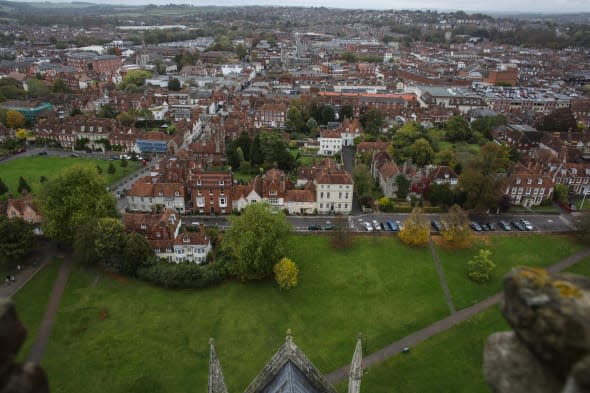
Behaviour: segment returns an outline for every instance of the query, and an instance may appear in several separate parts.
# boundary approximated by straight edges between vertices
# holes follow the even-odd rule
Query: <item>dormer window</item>
[[[190,238],[188,236],[184,236],[183,238],[183,242],[185,243],[189,243],[190,242]]]
[[[161,191],[159,191],[158,194],[158,196],[162,197],[163,196],[163,192]]]
[[[141,229],[145,229],[144,230],[147,228],[146,224],[141,224]]]
[[[532,184],[532,179],[530,178],[527,179],[527,184]]]
[[[198,179],[197,182],[197,186],[201,186],[202,184],[200,179]]]
[[[537,184],[539,184],[539,185],[543,183],[543,182],[542,178],[538,178],[537,180]]]
[[[520,178],[516,178],[516,184],[518,184],[516,185],[521,184],[521,179]]]
[[[577,169],[576,168],[572,168],[572,170],[571,170],[573,175],[576,175],[577,173]]]
[[[180,195],[180,194],[177,190],[175,193],[176,198],[177,197],[181,196]]]
[[[160,232],[156,232],[156,237],[158,238],[162,237],[161,236]]]
[[[219,183],[220,186],[223,186],[224,184],[224,180],[220,180]]]

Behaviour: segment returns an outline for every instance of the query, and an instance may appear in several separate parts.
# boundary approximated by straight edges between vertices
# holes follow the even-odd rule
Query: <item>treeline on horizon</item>
[[[30,3],[19,3],[7,1],[0,1],[0,23],[6,23],[10,20],[17,20],[22,24],[43,26],[60,25],[72,27],[94,27],[111,28],[118,25],[129,24],[129,19],[148,24],[189,24],[198,16],[200,20],[214,19],[215,28],[201,27],[197,29],[148,31],[140,35],[131,35],[129,39],[135,43],[157,44],[166,42],[187,40],[205,36],[217,37],[228,32],[220,31],[219,19],[230,18],[236,14],[236,9],[228,7],[192,7],[185,5],[166,5],[128,6],[82,3],[43,3],[41,7]],[[460,42],[470,36],[489,40],[501,44],[518,45],[526,47],[560,49],[571,47],[590,48],[590,24],[560,23],[545,20],[537,23],[525,22],[513,31],[503,31],[493,28],[487,29],[474,25],[458,25],[453,30],[453,42]],[[404,42],[420,41],[429,42],[445,42],[444,31],[437,29],[425,29],[418,26],[402,24],[382,18],[371,24],[378,26],[389,26],[392,36],[386,35],[382,38],[385,43],[396,40]],[[407,11],[412,13],[416,20],[433,23],[438,12],[432,11]],[[241,12],[237,18],[246,25],[260,22],[260,12]],[[271,24],[277,27],[293,28],[298,27],[297,21],[281,21],[266,15],[266,24]],[[489,21],[500,20],[480,13],[469,15],[459,10],[454,15],[458,18],[466,17]],[[101,44],[100,40],[80,35],[76,42],[71,43],[78,45]],[[261,8],[260,6],[238,7],[244,10]],[[10,37],[4,37],[2,45],[9,44]],[[346,10],[337,10],[340,16]],[[188,14],[186,10],[195,10]],[[181,13],[180,18],[174,12]],[[398,38],[400,34],[404,37]]]

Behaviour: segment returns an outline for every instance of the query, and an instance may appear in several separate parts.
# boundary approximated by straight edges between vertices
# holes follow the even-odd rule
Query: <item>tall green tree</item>
[[[350,105],[343,105],[340,110],[339,115],[339,120],[342,121],[346,118],[351,119],[353,118],[354,114],[353,107]]]
[[[461,116],[451,116],[445,126],[447,140],[452,141],[464,141],[468,140],[471,136],[471,129],[469,123]]]
[[[268,203],[257,203],[248,206],[240,216],[230,217],[231,225],[224,238],[222,244],[223,249],[231,259],[230,266],[231,272],[241,280],[257,280],[266,278],[271,276],[273,267],[276,262],[286,255],[288,237],[292,230],[282,212],[271,212]]]
[[[121,273],[134,276],[139,268],[140,267],[146,265],[151,257],[154,255],[151,246],[144,236],[136,233],[127,234],[124,252],[124,259],[123,257],[124,264],[121,268]]]
[[[356,164],[353,169],[352,174],[354,185],[354,187],[358,197],[360,197],[368,193],[372,190],[373,182],[368,166],[364,164]]]
[[[0,179],[0,195],[2,195],[8,192],[8,188],[1,178]]]
[[[110,217],[117,217],[116,201],[108,191],[104,181],[93,168],[86,168],[79,166],[74,166],[63,171],[54,178],[44,184],[39,197],[40,205],[44,217],[43,230],[45,235],[66,245],[72,245],[74,238],[74,234],[78,231],[82,224],[95,218]]]
[[[428,164],[432,163],[435,154],[430,144],[427,140],[423,138],[419,138],[410,146],[409,151],[411,157],[416,164],[420,166],[424,166]]]
[[[478,156],[467,164],[459,177],[459,185],[462,191],[466,192],[466,200],[464,207],[481,211],[485,211],[489,209],[497,207],[500,198],[503,194],[502,179],[498,174],[506,171],[510,163],[507,149],[503,146],[493,143],[488,143],[482,147]]]
[[[379,109],[374,108],[369,110],[361,116],[360,120],[362,124],[365,131],[371,134],[375,135],[379,133],[381,129],[385,124],[383,114]]]
[[[9,219],[4,215],[0,215],[0,263],[3,267],[12,269],[27,255],[34,250],[37,244],[37,239],[33,232],[33,226],[20,218],[15,218]]]
[[[18,187],[17,189],[19,193],[23,194],[32,192],[31,191],[31,187],[26,180],[21,175],[19,178]]]
[[[99,263],[118,272],[122,272],[124,264],[124,252],[127,240],[126,235],[125,228],[119,219],[110,217],[99,218],[95,232],[94,246],[97,259]]]
[[[400,199],[405,199],[407,196],[409,192],[411,183],[410,182],[405,176],[400,174],[396,177],[395,181],[397,186],[396,196]]]
[[[178,91],[180,90],[182,86],[180,80],[176,78],[173,78],[169,80],[168,85],[168,89],[172,91]]]

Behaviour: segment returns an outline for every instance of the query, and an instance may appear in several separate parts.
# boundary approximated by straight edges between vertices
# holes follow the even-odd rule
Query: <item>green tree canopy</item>
[[[464,141],[468,140],[471,136],[471,129],[469,123],[461,116],[452,116],[447,122],[445,126],[447,140],[452,141]]]
[[[287,222],[282,212],[271,212],[268,203],[257,203],[248,206],[240,216],[230,218],[231,225],[224,238],[222,244],[223,249],[231,259],[230,264],[230,271],[241,280],[263,279],[271,276],[273,267],[276,262],[286,255],[288,237],[291,232],[291,227]]]
[[[37,243],[37,239],[33,232],[33,226],[22,219],[17,217],[9,220],[3,213],[0,217],[0,264],[6,268],[13,268],[28,254],[35,249]]]
[[[110,217],[117,217],[116,201],[112,195],[108,192],[104,181],[93,168],[86,168],[79,166],[74,166],[63,171],[57,176],[44,184],[39,199],[44,218],[43,229],[46,236],[69,245],[73,243],[74,235],[83,223],[95,218]]]
[[[363,126],[363,129],[367,132],[374,135],[379,133],[384,124],[384,118],[382,112],[378,109],[374,108],[369,110],[361,116],[360,120]]]
[[[18,188],[18,192],[22,194],[29,193],[31,192],[31,187],[26,180],[21,176],[19,177]]]
[[[182,88],[180,80],[176,78],[173,78],[169,80],[168,85],[168,89],[172,91],[178,91]]]

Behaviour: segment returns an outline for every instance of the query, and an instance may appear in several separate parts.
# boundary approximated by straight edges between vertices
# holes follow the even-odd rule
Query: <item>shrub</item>
[[[137,270],[137,276],[142,279],[148,282],[168,288],[179,289],[192,289],[203,288],[217,284],[223,281],[226,275],[223,269],[215,263],[206,265],[199,265],[192,263],[180,263],[180,264],[164,262],[158,262],[151,265],[142,267]]]
[[[273,270],[275,277],[275,281],[279,284],[282,289],[289,289],[296,286],[297,284],[298,275],[299,271],[296,264],[290,259],[285,257],[281,259],[278,263],[274,265]]]
[[[491,250],[480,249],[478,255],[474,256],[472,260],[468,261],[468,277],[473,281],[479,283],[484,283],[489,281],[492,277],[492,273],[496,266],[494,262],[490,258],[491,254]]]

